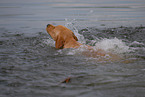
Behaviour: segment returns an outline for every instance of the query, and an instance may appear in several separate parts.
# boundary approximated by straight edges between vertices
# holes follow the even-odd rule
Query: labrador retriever
[[[59,49],[68,48],[78,48],[84,44],[79,43],[78,40],[78,39],[71,30],[61,25],[55,26],[51,24],[48,24],[46,28],[46,30],[51,37],[52,37],[55,42],[55,48]],[[89,52],[83,52],[84,54],[88,56],[95,57],[99,55],[100,56],[105,56],[106,54],[107,53],[103,50],[101,49],[94,50],[93,47],[92,47],[88,45],[87,46],[86,44],[85,49],[86,47]]]

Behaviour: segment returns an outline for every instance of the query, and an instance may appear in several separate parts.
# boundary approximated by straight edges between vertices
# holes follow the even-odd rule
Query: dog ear
[[[63,49],[64,43],[65,42],[63,38],[64,37],[58,36],[55,43],[55,48],[59,49]]]
[[[78,40],[78,39],[74,34],[73,32],[72,35],[73,33],[73,37],[77,42]]]

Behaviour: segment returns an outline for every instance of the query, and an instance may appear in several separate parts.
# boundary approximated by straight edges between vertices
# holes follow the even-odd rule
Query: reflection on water
[[[78,97],[126,97],[144,97],[145,93],[145,56],[145,38],[144,40],[145,32],[145,0],[73,0],[2,0],[0,2],[0,96],[5,97]],[[56,25],[64,25],[71,29],[79,39],[79,42],[89,45],[96,46],[122,54],[124,58],[123,60],[135,60],[133,61],[124,63],[120,62],[98,62],[96,58],[87,57],[80,54],[81,50],[71,49],[56,50],[54,47],[54,42],[45,31],[45,26],[49,23]],[[71,76],[71,82],[67,84],[61,83],[62,81]]]

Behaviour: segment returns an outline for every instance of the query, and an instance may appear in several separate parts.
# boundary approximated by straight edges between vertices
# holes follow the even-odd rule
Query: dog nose
[[[47,24],[47,27],[50,25],[52,24]]]

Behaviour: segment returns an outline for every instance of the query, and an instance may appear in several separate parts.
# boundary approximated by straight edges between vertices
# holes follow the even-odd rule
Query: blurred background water
[[[96,97],[145,97],[145,26],[145,0],[0,0],[0,97],[89,97],[87,96]],[[79,42],[101,48],[115,53],[121,56],[123,55],[125,59],[115,62],[97,62],[98,59],[84,56],[80,53],[82,49],[72,49],[56,50],[54,46],[54,41],[50,37],[45,30],[46,24],[63,25],[72,30],[79,39]],[[61,83],[67,76],[72,78],[70,83],[66,84]],[[129,60],[135,60],[131,62],[127,62]],[[124,63],[121,61],[127,61]]]
[[[24,29],[28,28],[32,29],[32,28],[36,29],[40,28],[44,28],[47,23],[64,25],[65,21],[65,19],[76,19],[79,25],[80,26],[84,28],[85,27],[89,27],[96,26],[94,27],[105,26],[109,27],[124,26],[137,26],[142,24],[143,26],[145,23],[145,1],[143,0],[92,0],[43,0],[14,0],[1,0],[0,3],[0,27],[10,28],[15,29]]]

